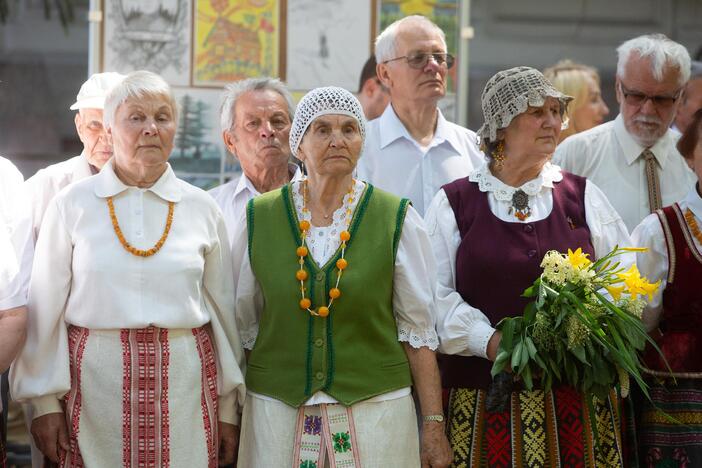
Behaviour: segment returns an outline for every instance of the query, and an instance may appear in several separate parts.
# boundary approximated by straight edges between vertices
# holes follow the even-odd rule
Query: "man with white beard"
[[[555,152],[554,161],[567,171],[586,177],[597,185],[606,195],[629,229],[633,230],[645,216],[654,211],[684,198],[697,179],[675,147],[679,134],[669,128],[676,114],[686,83],[690,76],[690,57],[686,48],[661,34],[651,34],[634,38],[623,43],[617,50],[616,98],[620,106],[620,112],[616,119],[570,137],[560,144]],[[604,224],[612,220],[599,220]]]

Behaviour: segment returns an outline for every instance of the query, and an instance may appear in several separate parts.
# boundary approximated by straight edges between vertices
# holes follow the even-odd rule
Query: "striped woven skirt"
[[[621,431],[621,412],[616,394],[613,390],[605,402],[596,401],[594,407],[594,418],[591,417],[583,396],[571,387],[557,387],[547,393],[541,390],[512,392],[509,410],[502,412],[487,412],[485,403],[486,391],[461,388],[452,389],[450,394],[447,434],[454,453],[454,467],[464,468],[543,467],[623,467]]]
[[[61,457],[61,467],[217,467],[217,374],[214,347],[205,327],[194,329],[164,329],[158,328],[107,330],[95,330],[69,326],[71,389],[64,398],[69,434],[70,450]]]
[[[649,393],[654,404],[678,422],[672,421],[659,411],[642,395],[637,395],[636,401],[637,415],[636,426],[639,448],[639,460],[642,467],[650,468],[661,467],[689,468],[702,467],[702,378],[678,378],[675,383],[672,379],[660,380],[649,377],[648,382],[650,386]]]

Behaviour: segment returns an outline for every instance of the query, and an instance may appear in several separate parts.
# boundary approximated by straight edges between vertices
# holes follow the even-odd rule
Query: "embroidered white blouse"
[[[654,213],[646,217],[632,232],[632,240],[636,246],[649,248],[647,252],[637,253],[637,266],[642,275],[652,282],[661,281],[660,287],[643,312],[642,318],[648,331],[655,329],[658,325],[662,311],[662,294],[666,287],[669,268],[669,257],[665,237],[658,216]],[[698,225],[702,227],[702,199],[694,186],[684,199],[677,203],[684,214],[689,209],[692,213]],[[702,245],[696,237],[692,236],[697,251],[692,254],[702,263]]]
[[[31,400],[35,407],[35,417],[51,412],[60,412],[59,398],[71,388],[66,324],[93,329],[143,328],[151,326],[174,329],[186,329],[211,324],[217,356],[218,390],[220,397],[220,421],[236,422],[236,402],[242,403],[245,394],[242,373],[243,351],[235,324],[231,258],[224,220],[214,200],[203,191],[176,178],[170,166],[152,187],[144,189],[124,185],[117,177],[110,160],[97,175],[72,184],[51,201],[44,218],[37,244],[29,297],[29,324],[27,341],[11,371],[12,394],[18,400]],[[158,253],[148,258],[133,256],[122,247],[113,229],[106,201],[106,197],[113,197],[117,218],[126,239],[137,249],[150,249],[162,235],[170,201],[175,203],[172,226],[166,242]]]
[[[478,309],[465,302],[456,289],[456,255],[461,239],[455,216],[443,188],[437,194],[424,218],[437,262],[436,306],[437,318],[437,329],[440,341],[439,349],[441,353],[468,356],[487,357],[486,352],[488,342],[495,330],[487,317]],[[502,221],[516,223],[530,223],[544,219],[550,215],[553,207],[552,189],[555,182],[562,180],[561,169],[556,165],[546,162],[539,176],[517,188],[508,186],[492,175],[486,163],[469,175],[469,181],[478,183],[480,191],[488,193],[488,201],[491,212]],[[621,218],[598,187],[587,180],[584,198],[587,223],[596,255],[602,256],[612,250],[616,245],[631,246],[628,232]],[[513,193],[520,188],[529,196],[530,217],[522,222],[510,212]],[[627,260],[621,262],[633,263],[633,256]]]
[[[398,246],[394,270],[393,303],[399,341],[408,343],[415,348],[425,346],[435,351],[439,343],[435,328],[433,306],[435,263],[422,219],[410,205],[407,212]],[[243,252],[241,267],[237,289],[236,318],[245,349],[253,349],[258,332],[259,319],[265,303],[260,286],[252,270],[248,254],[247,235],[235,236],[240,240],[233,249]],[[346,194],[343,205],[334,212],[331,225],[326,227],[311,226],[307,243],[311,257],[319,264],[325,264],[340,245],[339,233],[345,228],[345,210],[349,200]],[[302,197],[299,191],[300,181],[294,181],[291,192],[298,217],[302,218]],[[364,182],[356,181],[354,185],[353,198],[350,208],[354,211],[365,188]],[[318,392],[304,404],[331,403],[337,401],[322,392]],[[409,393],[409,389],[402,389],[380,397],[387,399],[403,396]],[[343,292],[343,279],[341,287]]]

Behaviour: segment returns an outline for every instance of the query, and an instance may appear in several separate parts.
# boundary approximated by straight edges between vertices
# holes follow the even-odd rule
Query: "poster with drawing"
[[[190,65],[190,40],[192,0],[112,0],[103,2],[103,10],[104,16],[101,70],[127,73],[136,70],[145,69],[157,72],[172,85],[189,85]]]
[[[177,175],[191,183],[205,189],[211,188],[227,180],[240,171],[238,164],[225,148],[221,135],[219,109],[222,91],[218,89],[175,88],[174,92],[178,105],[178,125],[175,140],[175,144],[169,161]]]
[[[279,67],[280,16],[281,0],[245,0],[234,2],[223,0],[202,0],[196,2],[193,60],[193,85],[206,85],[220,86],[225,83],[250,77],[265,76],[278,76],[280,72]]]
[[[286,81],[291,89],[302,90],[328,85],[340,86],[352,91],[357,91],[359,78],[363,65],[370,55],[371,49],[370,38],[372,30],[371,2],[359,2],[359,0],[329,0],[322,2],[315,0],[296,0],[288,2],[287,21]]]

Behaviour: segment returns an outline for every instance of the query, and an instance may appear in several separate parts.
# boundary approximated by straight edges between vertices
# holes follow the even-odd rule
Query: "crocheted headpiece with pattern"
[[[290,132],[289,141],[293,156],[297,154],[299,146],[308,127],[317,117],[329,114],[341,114],[351,116],[358,121],[360,133],[363,141],[365,142],[365,132],[366,121],[361,104],[355,96],[344,88],[329,86],[316,88],[307,93],[297,105]]]
[[[566,106],[573,98],[557,90],[543,75],[540,71],[530,67],[522,66],[497,72],[487,83],[481,97],[481,101],[484,118],[484,123],[477,132],[480,139],[487,139],[492,142],[497,141],[497,130],[507,127],[514,117],[526,111],[529,106],[536,107],[542,107],[547,97],[552,97],[558,99],[562,108],[562,115],[564,115],[563,128],[567,128],[568,123],[564,113]]]

